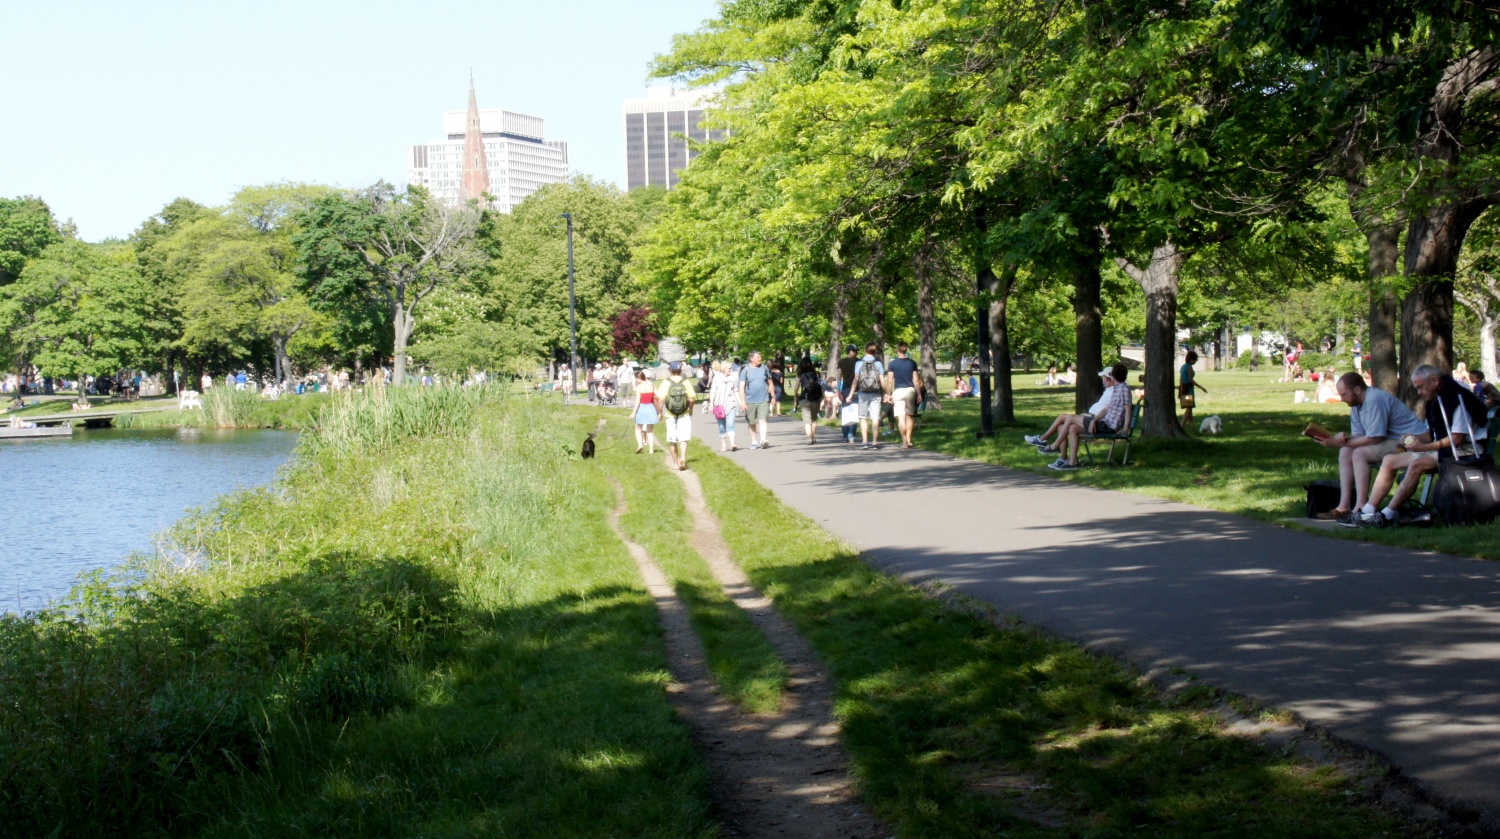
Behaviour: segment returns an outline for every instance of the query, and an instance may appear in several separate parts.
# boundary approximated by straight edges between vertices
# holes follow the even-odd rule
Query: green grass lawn
[[[1299,435],[1310,420],[1333,430],[1348,430],[1348,407],[1338,404],[1293,403],[1295,390],[1315,391],[1313,383],[1277,383],[1278,370],[1255,373],[1233,371],[1200,373],[1199,379],[1209,393],[1199,394],[1195,420],[1218,414],[1224,423],[1222,435],[1200,437],[1195,422],[1190,440],[1134,440],[1128,466],[1102,467],[1103,453],[1095,446],[1100,467],[1062,474],[1046,468],[1050,460],[1022,441],[1024,434],[1041,433],[1058,413],[1073,412],[1073,389],[1040,387],[1041,373],[1014,375],[1017,424],[998,428],[995,438],[978,440],[979,410],[978,399],[944,399],[942,412],[927,412],[914,441],[923,448],[1103,488],[1139,493],[1231,512],[1266,521],[1279,521],[1305,513],[1305,485],[1312,480],[1338,478],[1336,451],[1324,448]],[[1352,538],[1492,559],[1500,558],[1500,524],[1483,526],[1319,531],[1335,538]]]

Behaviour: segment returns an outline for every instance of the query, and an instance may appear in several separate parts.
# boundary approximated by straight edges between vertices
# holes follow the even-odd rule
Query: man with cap
[[[673,469],[686,470],[688,442],[692,439],[691,422],[695,390],[682,375],[682,361],[671,361],[668,365],[669,376],[657,385],[657,404],[662,406],[663,420],[666,426],[669,458]]]
[[[1028,435],[1024,438],[1027,443],[1037,446],[1039,451],[1047,454],[1058,453],[1062,455],[1048,467],[1063,470],[1077,468],[1078,435],[1086,433],[1116,433],[1128,420],[1130,405],[1130,393],[1126,378],[1128,372],[1124,365],[1118,363],[1099,373],[1105,389],[1099,400],[1084,414],[1060,414],[1043,435]],[[1054,435],[1053,446],[1048,445],[1047,438]]]

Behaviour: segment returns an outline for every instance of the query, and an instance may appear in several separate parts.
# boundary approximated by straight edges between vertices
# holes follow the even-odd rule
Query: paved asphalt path
[[[789,504],[862,551],[883,569],[914,581],[932,578],[1090,648],[1119,652],[1149,669],[1180,667],[1214,685],[1302,714],[1345,739],[1377,751],[1433,792],[1500,813],[1500,564],[1324,537],[1179,503],[1068,484],[1057,480],[887,444],[877,451],[861,451],[823,428],[817,446],[806,446],[799,419],[772,419],[769,450],[752,450],[742,421],[732,459]],[[712,418],[694,416],[696,435],[717,452],[718,440]]]

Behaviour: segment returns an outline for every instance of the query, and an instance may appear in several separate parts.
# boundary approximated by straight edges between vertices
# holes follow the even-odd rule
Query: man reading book
[[[1350,372],[1339,378],[1336,385],[1340,400],[1350,406],[1351,431],[1328,435],[1326,431],[1312,423],[1304,433],[1325,447],[1338,449],[1341,493],[1337,508],[1319,516],[1335,519],[1340,525],[1356,527],[1355,515],[1369,500],[1371,465],[1380,463],[1386,455],[1396,453],[1401,438],[1406,435],[1420,435],[1427,430],[1425,424],[1402,402],[1394,396],[1378,388],[1368,386],[1360,374]]]

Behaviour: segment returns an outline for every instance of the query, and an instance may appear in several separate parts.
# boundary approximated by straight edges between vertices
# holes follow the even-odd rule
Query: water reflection
[[[151,552],[153,536],[173,524],[188,508],[204,506],[223,493],[269,483],[294,449],[297,437],[291,432],[184,429],[147,431],[80,430],[70,439],[0,441],[0,478],[3,482],[4,539],[0,539],[0,611],[35,609],[66,592],[81,572],[114,565],[134,551]]]

